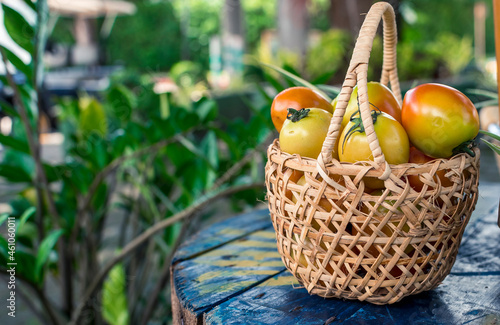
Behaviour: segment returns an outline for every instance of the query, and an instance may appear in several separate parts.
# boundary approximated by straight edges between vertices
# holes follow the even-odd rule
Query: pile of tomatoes
[[[377,82],[368,82],[368,95],[374,128],[382,151],[388,164],[423,163],[439,158],[449,158],[461,152],[473,153],[470,148],[479,130],[479,120],[477,111],[473,104],[463,93],[449,86],[438,84],[422,84],[408,91],[401,106],[389,88]],[[288,153],[316,159],[319,155],[331,121],[337,100],[330,102],[316,92],[306,87],[293,87],[280,92],[274,99],[271,109],[272,120],[279,133],[279,141],[281,150]],[[352,163],[373,160],[373,155],[370,149],[363,124],[360,117],[357,86],[353,90],[341,124],[336,145],[332,153],[332,157],[342,162]],[[383,182],[375,179],[369,179],[364,182],[369,188],[376,189],[383,188]],[[410,177],[411,186],[417,190],[421,190],[423,183],[416,177]],[[451,183],[444,175],[438,174],[441,184],[448,187]]]

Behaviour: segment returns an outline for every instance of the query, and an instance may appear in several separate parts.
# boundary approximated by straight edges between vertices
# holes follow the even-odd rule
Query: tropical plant
[[[269,95],[264,93],[250,105],[253,113],[249,120],[227,120],[221,114],[214,100],[205,96],[185,106],[167,96],[168,114],[162,109],[162,97],[154,92],[155,77],[135,77],[127,80],[127,85],[114,81],[108,90],[96,98],[82,93],[78,99],[56,98],[58,126],[64,136],[64,159],[55,162],[42,157],[39,98],[44,72],[42,57],[46,38],[47,2],[24,0],[25,4],[37,14],[36,24],[32,25],[19,13],[6,5],[2,5],[6,29],[14,41],[31,55],[31,62],[25,63],[5,46],[0,46],[1,61],[25,75],[25,82],[19,84],[9,68],[0,81],[12,89],[14,96],[13,103],[1,100],[2,112],[11,118],[13,127],[11,134],[0,134],[0,142],[4,148],[0,168],[0,176],[12,186],[11,213],[0,216],[0,225],[16,220],[15,255],[9,255],[8,235],[0,235],[0,272],[6,275],[11,257],[16,262],[17,292],[30,294],[24,300],[43,324],[98,323],[103,319],[110,324],[147,323],[152,317],[167,320],[171,308],[155,309],[159,301],[168,303],[169,298],[164,289],[168,282],[171,256],[191,225],[198,230],[201,218],[211,215],[205,207],[219,198],[230,197],[231,206],[239,210],[253,206],[263,199],[263,169],[261,165],[265,144],[271,135],[272,123],[265,111],[269,106]],[[113,241],[108,231],[119,230]]]

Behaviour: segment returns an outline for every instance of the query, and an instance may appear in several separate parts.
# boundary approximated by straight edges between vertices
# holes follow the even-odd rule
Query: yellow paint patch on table
[[[228,276],[235,277],[239,276],[244,277],[242,276],[265,275],[270,275],[278,273],[276,270],[227,270],[225,271],[213,271],[207,272],[196,278],[196,281],[200,283],[217,278],[227,278]]]
[[[224,235],[238,236],[243,234],[243,232],[241,230],[232,228],[225,228],[220,231],[219,234]]]
[[[256,232],[251,236],[253,237],[255,236],[264,238],[269,239],[276,239],[276,235],[274,231],[269,231],[270,230],[266,231],[260,231]]]
[[[256,281],[246,280],[247,281],[229,282],[221,282],[223,281],[208,283],[204,283],[203,286],[199,287],[198,295],[199,294],[200,295],[209,294],[215,292],[228,292],[236,290],[239,288],[245,288],[254,284],[255,282]]]
[[[272,248],[276,248],[276,243],[274,242],[267,242],[255,240],[249,240],[245,241],[241,241],[234,243],[234,245],[246,247],[255,247]]]
[[[282,276],[274,277],[266,281],[259,286],[280,286],[289,285],[300,286],[300,284],[292,275],[288,275],[286,276]]]
[[[277,261],[271,261],[257,262],[254,260],[216,260],[218,261],[207,262],[206,264],[223,267],[230,266],[243,268],[244,267],[280,267],[284,266],[283,262],[281,260]]]
[[[228,256],[243,257],[252,257],[255,261],[267,258],[277,258],[281,260],[279,253],[275,250],[271,251],[261,250],[251,250],[253,249],[243,250],[240,249],[236,250],[227,250],[229,249],[224,250],[220,249],[221,250],[216,250],[208,252],[202,256]]]

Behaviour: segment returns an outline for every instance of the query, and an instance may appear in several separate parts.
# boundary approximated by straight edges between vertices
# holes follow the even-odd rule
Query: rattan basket
[[[396,66],[396,33],[394,11],[388,3],[378,2],[372,6],[363,23],[322,151],[317,160],[281,152],[277,139],[269,148],[265,174],[269,208],[276,235],[278,250],[286,267],[310,293],[329,298],[334,297],[366,301],[376,304],[392,304],[406,296],[434,288],[448,275],[454,263],[465,227],[476,204],[478,192],[479,150],[475,149],[475,158],[462,153],[449,159],[440,159],[424,164],[411,164],[389,165],[385,160],[374,131],[369,109],[367,90],[367,68],[372,44],[379,22],[383,17],[384,45],[382,84],[390,85],[400,103],[401,97]],[[342,163],[332,158],[331,153],[339,132],[340,124],[353,88],[357,83],[362,117],[373,155],[374,161],[355,163]],[[383,180],[385,187],[382,191],[370,194],[362,178],[370,176]],[[407,178],[416,174],[424,184],[422,190],[416,191],[410,185]],[[444,173],[449,182],[442,183],[436,173]],[[305,184],[297,185],[297,177],[305,174]]]

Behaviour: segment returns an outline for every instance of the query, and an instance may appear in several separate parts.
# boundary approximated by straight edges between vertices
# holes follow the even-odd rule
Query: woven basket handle
[[[379,178],[383,180],[387,179],[390,175],[391,170],[380,147],[373,125],[367,92],[367,78],[368,64],[374,38],[381,18],[383,18],[384,41],[383,68],[381,79],[381,83],[388,86],[389,82],[398,102],[402,102],[399,82],[397,74],[396,55],[397,34],[394,10],[391,5],[385,2],[377,2],[371,8],[366,16],[360,31],[349,66],[328,131],[327,136],[323,144],[321,153],[318,158],[318,166],[320,170],[325,171],[325,165],[332,161],[331,153],[334,148],[344,114],[354,86],[358,84],[358,93],[362,120],[369,143],[375,162],[383,173]]]

